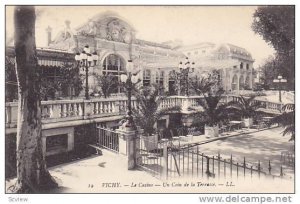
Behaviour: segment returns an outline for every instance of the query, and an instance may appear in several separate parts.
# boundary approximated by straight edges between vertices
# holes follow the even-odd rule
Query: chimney
[[[46,29],[47,35],[47,46],[49,46],[52,41],[51,36],[52,32],[52,29],[49,25]]]

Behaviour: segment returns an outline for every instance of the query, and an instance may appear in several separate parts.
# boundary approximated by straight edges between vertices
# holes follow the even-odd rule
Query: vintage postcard
[[[5,193],[88,193],[227,193],[295,193],[295,5],[256,6],[158,6],[103,6],[70,5],[28,6],[6,5],[5,13]]]

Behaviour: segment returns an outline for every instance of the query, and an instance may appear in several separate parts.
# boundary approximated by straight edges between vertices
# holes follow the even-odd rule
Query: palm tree
[[[192,87],[196,94],[200,95],[204,95],[212,91],[213,91],[214,88],[217,88],[218,90],[219,81],[217,71],[213,70],[212,73],[206,73],[208,74],[204,77],[198,78],[197,76],[193,78],[192,79],[190,82]]]
[[[197,100],[198,104],[203,107],[203,111],[200,111],[195,114],[195,118],[205,123],[205,134],[208,136],[217,136],[218,134],[218,127],[219,123],[226,120],[230,117],[233,112],[229,107],[228,109],[228,104],[221,101],[223,97],[224,90],[223,89],[219,89],[215,91],[215,93],[211,91],[205,94],[203,94],[204,98],[200,99]]]
[[[254,100],[257,95],[251,95],[248,97],[240,96],[234,101],[230,101],[228,104],[229,107],[232,108],[233,112],[235,110],[236,115],[238,115],[244,120],[245,126],[250,127],[252,124],[253,117],[254,117],[258,114],[257,109],[262,106],[258,103],[254,103],[256,102]]]
[[[270,121],[270,125],[274,124],[278,124],[280,126],[284,127],[283,136],[287,135],[291,135],[290,141],[294,141],[295,139],[295,104],[287,104],[283,106],[282,110],[284,111],[282,114],[275,117]]]
[[[200,121],[201,123],[205,123],[205,134],[209,136],[213,135],[217,136],[218,132],[218,124],[223,121],[228,119],[233,112],[229,109],[227,104],[221,101],[223,97],[224,91],[219,84],[219,79],[217,71],[212,71],[214,72],[209,73],[204,77],[192,81],[192,86],[196,94],[203,96],[203,98],[197,99],[197,103],[204,109],[201,111],[199,111],[194,114],[195,121]]]
[[[228,103],[228,107],[229,106],[233,108],[238,109],[240,114],[242,118],[248,118],[252,117],[256,115],[256,111],[260,106],[260,104],[259,103],[255,103],[254,100],[256,96],[257,95],[252,95],[248,97],[243,97],[245,96],[240,95],[237,99],[236,101],[232,101]]]
[[[155,132],[155,128],[154,127],[155,123],[165,115],[173,111],[180,111],[180,107],[177,106],[168,108],[162,108],[161,105],[166,96],[163,95],[162,92],[158,86],[154,85],[150,86],[143,86],[138,89],[135,91],[135,95],[137,102],[138,105],[136,109],[133,109],[133,113],[135,124],[136,124],[141,127],[144,131],[145,135],[149,136],[153,134]]]

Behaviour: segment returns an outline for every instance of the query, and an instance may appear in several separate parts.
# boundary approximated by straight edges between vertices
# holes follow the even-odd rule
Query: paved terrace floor
[[[269,165],[269,160],[271,163],[271,173],[274,175],[280,175],[280,168],[282,164],[284,174],[286,177],[293,178],[294,173],[292,165],[288,165],[287,159],[284,163],[280,153],[294,152],[294,142],[288,140],[291,138],[288,136],[283,137],[282,135],[283,129],[279,127],[273,127],[269,129],[251,129],[245,128],[229,132],[225,132],[216,137],[207,138],[205,135],[195,136],[191,139],[180,143],[180,145],[192,145],[190,146],[199,145],[199,152],[203,153],[209,156],[217,156],[220,152],[221,157],[229,160],[232,154],[235,163],[237,162],[242,163],[245,157],[247,163],[257,167],[258,161],[262,162],[261,163],[262,170],[267,173]],[[178,142],[173,142],[173,144],[178,145]]]

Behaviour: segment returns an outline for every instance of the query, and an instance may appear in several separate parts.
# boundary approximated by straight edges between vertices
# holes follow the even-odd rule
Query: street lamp
[[[127,111],[126,122],[125,127],[135,130],[135,127],[132,114],[131,99],[132,91],[132,87],[139,82],[138,76],[136,74],[132,74],[133,68],[133,64],[132,60],[128,60],[127,66],[126,67],[127,73],[125,74],[121,74],[120,79],[127,91],[127,98],[128,96],[127,105]]]
[[[98,60],[98,56],[96,51],[91,54],[90,51],[90,49],[88,45],[86,45],[81,53],[76,53],[75,57],[76,63],[77,61],[77,66],[81,66],[84,71],[85,69],[86,80],[85,93],[85,97],[87,101],[89,98],[89,89],[88,84],[89,86],[88,80],[88,76],[89,68],[94,66],[96,65]]]
[[[180,83],[180,91],[181,89],[181,82],[182,78],[184,80],[186,85],[185,90],[185,95],[188,96],[189,94],[189,89],[188,82],[189,78],[188,77],[189,73],[193,73],[195,68],[194,67],[195,63],[193,61],[191,64],[187,56],[184,65],[183,62],[179,62],[178,69],[179,70],[175,71],[175,72],[177,76],[177,80],[179,75]]]
[[[284,80],[280,74],[278,77],[278,78],[273,80],[274,83],[278,83],[279,93],[279,102],[282,102],[281,95],[281,83],[286,83],[287,81],[285,78]]]

